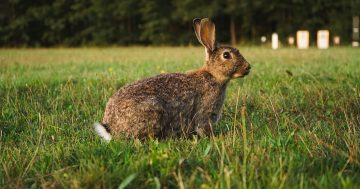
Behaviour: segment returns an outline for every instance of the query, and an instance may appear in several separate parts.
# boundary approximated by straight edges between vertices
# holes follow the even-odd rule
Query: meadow
[[[188,137],[172,138],[164,140],[150,139],[143,141],[131,139],[118,139],[106,144],[93,132],[93,123],[101,121],[107,100],[118,88],[137,80],[162,73],[181,72],[200,67],[203,62],[203,49],[199,47],[113,47],[109,48],[0,49],[0,188],[203,188],[356,188],[360,188],[360,50],[348,47],[331,48],[327,50],[286,48],[274,50],[263,47],[239,47],[240,51],[251,64],[252,68],[250,75],[244,78],[231,81],[227,93],[222,120],[214,126],[215,135],[211,137]]]

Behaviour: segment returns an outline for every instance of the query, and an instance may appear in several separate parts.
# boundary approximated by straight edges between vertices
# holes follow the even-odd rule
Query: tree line
[[[0,46],[12,47],[35,46],[68,46],[101,45],[180,45],[197,44],[192,25],[192,20],[197,17],[209,17],[216,23],[217,31],[217,37],[221,42],[230,43],[258,43],[261,36],[270,36],[272,32],[277,32],[283,41],[289,36],[294,36],[297,30],[310,30],[312,42],[314,41],[317,29],[329,29],[331,34],[340,36],[342,42],[351,42],[352,16],[360,14],[360,0],[274,0],[270,1],[262,0],[123,0],[37,0],[30,1],[26,0],[0,0]]]

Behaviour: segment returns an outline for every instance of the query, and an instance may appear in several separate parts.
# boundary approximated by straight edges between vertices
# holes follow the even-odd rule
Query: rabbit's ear
[[[200,36],[202,44],[209,50],[212,52],[214,49],[215,51],[215,42],[216,44],[215,37],[215,25],[209,18],[205,18],[201,20],[200,25]]]
[[[199,42],[206,48],[211,52],[215,49],[216,44],[215,35],[215,25],[210,19],[206,18],[202,19],[196,18],[193,20],[193,24],[196,36]]]
[[[200,35],[201,25],[201,19],[199,18],[195,18],[193,21],[193,25],[195,32],[197,38],[200,43],[204,46],[206,46],[202,43]]]

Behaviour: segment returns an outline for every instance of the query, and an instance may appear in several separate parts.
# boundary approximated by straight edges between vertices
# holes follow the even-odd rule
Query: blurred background
[[[284,43],[289,36],[295,36],[297,30],[309,30],[311,43],[314,44],[316,40],[316,31],[322,29],[330,30],[330,35],[341,36],[341,44],[350,44],[352,36],[352,16],[360,14],[360,0],[275,0],[269,1],[261,0],[133,0],[5,0],[0,0],[0,47],[40,47],[63,46],[99,46],[122,45],[187,45],[198,44],[192,28],[192,20],[197,17],[210,17],[216,24],[218,41],[225,43],[238,44],[260,44],[260,36],[266,36],[268,40],[273,32],[278,32],[280,40]]]

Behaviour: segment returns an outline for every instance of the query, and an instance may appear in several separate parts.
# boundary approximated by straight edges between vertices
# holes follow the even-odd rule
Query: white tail
[[[109,141],[113,138],[112,137],[108,131],[107,131],[103,125],[99,123],[95,123],[94,126],[96,132],[100,137],[107,142],[111,142]]]

